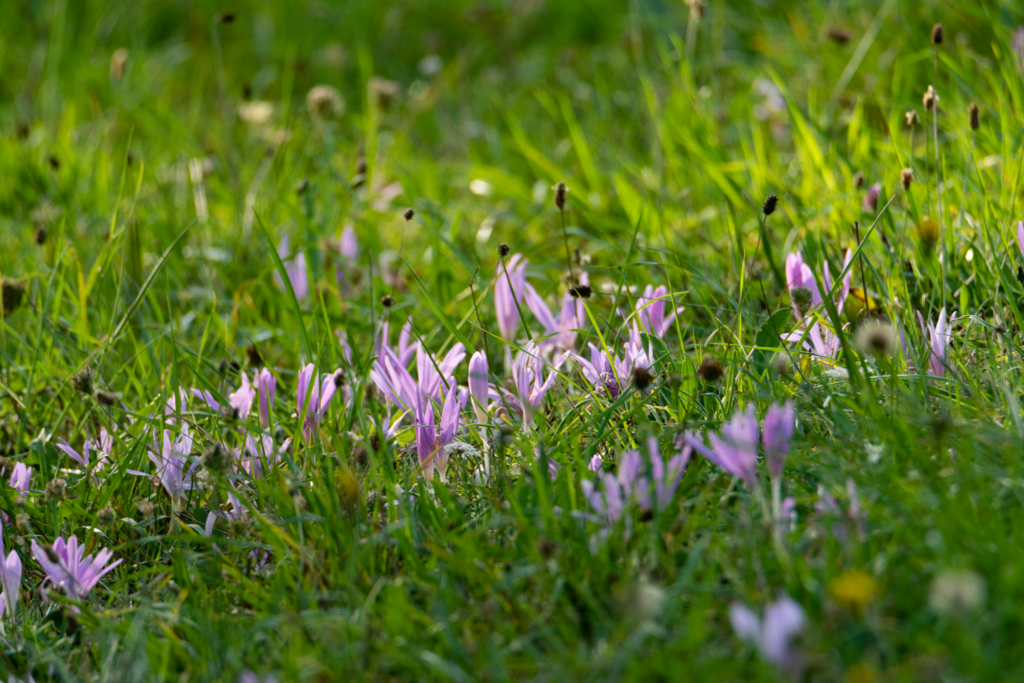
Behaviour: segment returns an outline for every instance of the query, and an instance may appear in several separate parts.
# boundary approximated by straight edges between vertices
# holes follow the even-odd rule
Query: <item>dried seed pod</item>
[[[769,195],[764,201],[762,208],[762,210],[765,216],[769,216],[776,210],[778,202],[778,198],[775,193]]]
[[[501,243],[498,247],[498,253],[501,258],[507,257],[510,251],[510,246],[506,243]]]
[[[702,379],[708,382],[717,382],[724,374],[724,370],[722,364],[718,359],[707,357],[702,362],[697,371],[697,376]]]
[[[554,197],[554,201],[555,205],[560,211],[564,210],[567,199],[568,188],[564,182],[559,182],[554,188],[555,192]]]
[[[913,174],[913,170],[910,168],[905,168],[901,171],[900,178],[900,182],[904,190],[909,190],[914,178]]]
[[[980,109],[976,103],[972,102],[969,106],[969,125],[972,130],[978,130],[980,126]]]
[[[936,45],[942,44],[944,40],[944,33],[943,28],[941,24],[936,24],[932,27],[931,34],[931,42]]]

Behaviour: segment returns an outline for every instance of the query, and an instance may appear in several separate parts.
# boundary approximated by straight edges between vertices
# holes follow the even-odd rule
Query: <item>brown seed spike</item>
[[[909,189],[913,181],[913,170],[910,168],[905,168],[901,171],[900,178],[900,182],[905,191]]]
[[[411,221],[415,214],[415,213],[414,209],[410,208],[403,213],[403,215],[406,221]]]
[[[394,303],[394,298],[390,295],[384,295],[381,300],[381,304],[385,309],[392,307]]]
[[[724,370],[720,361],[713,358],[705,358],[697,371],[697,376],[702,379],[708,382],[715,382],[721,378],[724,374]]]
[[[943,28],[941,24],[935,24],[932,29],[931,34],[931,40],[933,44],[937,45],[941,45],[944,40],[944,33]]]
[[[776,210],[778,202],[778,198],[776,194],[770,194],[764,201],[762,209],[765,216],[769,216]]]
[[[501,258],[507,257],[511,249],[507,243],[501,243],[498,247],[498,253]]]
[[[559,211],[563,211],[564,210],[567,199],[568,188],[564,182],[560,182],[554,187],[555,191],[554,202]]]
[[[980,109],[976,103],[972,102],[969,106],[969,122],[971,130],[978,130],[980,126]]]

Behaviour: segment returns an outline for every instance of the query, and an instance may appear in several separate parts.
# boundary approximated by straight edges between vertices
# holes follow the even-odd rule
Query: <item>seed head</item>
[[[802,286],[795,286],[790,291],[790,296],[793,304],[802,315],[811,307],[813,300],[813,294],[809,288]]]
[[[340,389],[340,388],[344,386],[346,378],[345,374],[343,370],[339,368],[332,376],[332,380],[336,388]]]
[[[46,243],[47,237],[47,232],[45,226],[39,226],[36,231],[34,236],[34,240],[37,245],[42,245]]]
[[[871,319],[861,324],[857,331],[855,338],[856,345],[862,353],[878,356],[890,356],[894,351],[895,345],[892,325],[887,321],[879,319]]]
[[[24,283],[18,282],[4,277],[0,282],[0,289],[2,289],[2,312],[4,316],[9,316],[24,302],[26,288]]]
[[[143,519],[145,519],[153,517],[156,511],[156,505],[151,501],[147,500],[139,501],[136,506]]]
[[[969,125],[972,130],[978,130],[980,126],[980,109],[976,103],[972,102],[969,106]]]
[[[232,463],[232,455],[230,450],[220,442],[216,442],[206,448],[202,457],[202,463],[206,470],[216,475],[221,475],[225,474],[230,470]]]
[[[414,209],[410,208],[403,213],[403,216],[407,222],[412,220],[415,214]]]
[[[633,369],[631,380],[633,386],[638,392],[643,392],[650,386],[653,381],[653,378],[648,369],[642,366],[638,366]]]
[[[914,178],[913,174],[913,170],[910,168],[905,168],[901,171],[900,178],[900,182],[904,190],[909,190]]]
[[[93,390],[93,377],[91,367],[87,365],[72,376],[71,381],[72,387],[77,391],[84,394],[91,394]]]
[[[108,527],[112,525],[116,519],[116,515],[114,510],[108,506],[100,510],[97,515],[99,525],[103,527]]]
[[[787,353],[778,353],[774,359],[773,368],[778,376],[785,377],[789,376],[793,371],[793,361]]]
[[[912,127],[920,122],[920,120],[916,110],[909,110],[905,113],[906,125]]]
[[[575,298],[589,299],[592,294],[592,290],[590,286],[581,284],[570,288],[569,293]]]
[[[567,197],[568,189],[564,182],[560,182],[554,186],[554,202],[559,211],[563,211],[566,203]]]
[[[217,15],[216,19],[218,23],[226,24],[230,24],[234,22],[236,18],[235,12],[231,11],[227,11]]]
[[[308,190],[310,185],[310,181],[306,178],[302,178],[297,182],[295,186],[295,190],[298,195],[304,195]]]
[[[939,229],[937,224],[933,220],[926,218],[921,221],[918,226],[918,236],[926,253],[931,253],[937,243],[939,236]]]
[[[706,357],[700,366],[697,371],[697,376],[705,381],[713,383],[717,381],[725,374],[721,363],[718,359]]]
[[[851,33],[845,29],[835,27],[828,29],[828,37],[838,44],[842,45],[848,43],[851,38]]]
[[[249,364],[254,368],[263,364],[263,360],[261,355],[254,343],[250,343],[246,349],[246,353]]]
[[[1024,285],[1024,267],[1018,266],[1016,274],[1016,278],[1020,284]]]
[[[55,478],[47,483],[44,490],[45,496],[47,501],[58,502],[65,500],[67,496],[67,482],[62,478]]]
[[[333,86],[321,84],[313,87],[307,94],[306,101],[307,109],[311,117],[317,119],[324,119],[339,115],[344,112],[344,101],[338,89]]]
[[[501,243],[498,247],[498,253],[501,258],[507,257],[510,251],[510,246],[506,243]]]
[[[390,295],[386,295],[381,298],[380,304],[386,309],[391,308],[394,304],[394,298]]]
[[[117,396],[111,392],[103,390],[96,390],[94,397],[99,404],[106,406],[113,406],[117,401]]]
[[[771,215],[777,207],[778,202],[778,198],[776,194],[770,194],[764,201],[762,209],[765,216]]]
[[[61,166],[60,161],[58,157],[54,155],[50,155],[48,158],[48,162],[53,169],[59,171]]]
[[[936,24],[932,27],[931,36],[931,42],[936,45],[941,45],[944,40],[944,33],[943,28],[941,24]]]
[[[926,110],[932,111],[939,99],[939,98],[933,86],[929,85],[922,98],[922,102]]]
[[[27,513],[21,513],[16,516],[16,527],[19,533],[26,536],[30,530],[30,519]]]
[[[855,175],[853,179],[855,190],[860,190],[864,186],[865,178],[862,172],[858,171]]]

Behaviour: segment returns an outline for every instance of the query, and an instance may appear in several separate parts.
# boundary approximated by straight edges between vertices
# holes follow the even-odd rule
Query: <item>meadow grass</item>
[[[1023,237],[1017,238],[1024,153],[1024,9],[1011,2],[704,2],[238,2],[0,2],[0,277],[0,454],[4,565],[6,612],[0,620],[0,674],[8,680],[168,681],[485,680],[647,680],[980,681],[1024,678],[1024,523]],[[72,538],[120,563],[95,583],[60,548]],[[626,360],[592,376],[590,349]],[[277,382],[272,405],[261,399],[260,369]],[[563,316],[547,330],[541,307]],[[657,326],[657,306],[679,315]]]

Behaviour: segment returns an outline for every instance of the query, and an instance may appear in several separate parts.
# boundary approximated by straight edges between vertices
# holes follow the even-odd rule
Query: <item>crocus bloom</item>
[[[501,336],[505,339],[513,339],[520,320],[519,308],[525,304],[526,270],[528,262],[522,255],[517,253],[512,256],[505,264],[499,265],[494,288],[494,300],[495,312]]]
[[[935,324],[930,321],[926,324],[920,312],[915,313],[922,332],[929,340],[929,366],[930,374],[937,377],[944,376],[946,369],[951,336],[948,327],[945,309],[943,307]]]
[[[279,453],[284,452],[290,443],[290,439],[286,441],[280,449],[275,449],[274,441],[272,436],[265,434],[254,436],[248,433],[246,436],[244,456],[239,459],[239,467],[251,477],[255,479],[262,477],[265,473],[265,468],[271,467],[277,460]]]
[[[441,401],[441,390],[442,382],[447,388],[454,384],[453,372],[465,357],[466,353],[462,343],[456,343],[447,353],[443,360],[439,361],[420,345],[416,348],[417,364],[417,382],[420,389],[427,397],[439,402]]]
[[[468,370],[468,388],[478,424],[485,425],[489,422],[489,416],[487,410],[488,400],[490,393],[488,377],[489,372],[487,358],[484,351],[477,351],[470,358]]]
[[[62,439],[55,446],[87,469],[90,465],[90,453],[97,450],[100,454],[95,469],[100,470],[104,468],[107,460],[112,453],[113,441],[112,435],[103,427],[97,440],[86,440],[83,444],[83,451],[81,455]]]
[[[273,405],[276,388],[276,379],[272,373],[265,367],[255,377],[256,383],[260,417],[260,422],[263,429],[269,429],[270,425],[270,412]]]
[[[589,383],[593,386],[596,392],[606,392],[614,399],[630,386],[634,369],[639,368],[648,369],[652,363],[653,353],[651,349],[643,346],[638,327],[634,324],[629,340],[624,344],[624,354],[621,360],[613,354],[610,358],[604,350],[590,343],[591,357],[589,361],[574,353],[570,355],[580,364],[580,370]]]
[[[544,328],[546,338],[540,342],[540,349],[545,352],[559,348],[570,351],[574,346],[578,330],[583,326],[586,316],[583,300],[575,297],[568,293],[563,296],[562,306],[557,317],[553,315],[543,299],[528,281],[525,285],[525,296],[526,304]],[[586,274],[584,273],[579,284],[586,284]]]
[[[794,314],[801,322],[801,327],[791,333],[782,335],[783,340],[793,342],[803,342],[804,347],[820,358],[835,359],[841,348],[838,335],[818,322],[814,322],[804,329],[808,321],[803,318],[803,314],[794,303]],[[796,287],[804,287],[811,291],[811,307],[818,307],[822,302],[822,296],[814,280],[812,272],[802,259],[799,251],[788,255],[786,264],[787,282],[791,294]],[[847,270],[842,286],[835,299],[836,311],[841,314],[849,294],[853,270],[846,269],[853,257],[853,251],[848,249],[845,255],[843,270]],[[833,283],[828,262],[823,263],[822,280],[827,292],[833,289]]]
[[[710,450],[700,438],[689,432],[684,433],[682,440],[726,472],[741,479],[750,487],[756,486],[756,469],[758,454],[758,439],[759,431],[754,404],[750,404],[746,411],[738,413],[728,422],[722,425],[721,435],[709,434]]]
[[[183,424],[178,438],[172,441],[170,430],[164,430],[162,446],[159,454],[149,451],[148,456],[158,470],[156,476],[137,471],[127,469],[129,473],[139,476],[149,477],[160,484],[171,499],[173,512],[177,513],[180,509],[181,501],[185,494],[194,488],[192,476],[199,464],[199,460],[186,470],[187,459],[192,450],[193,441],[187,425]]]
[[[2,529],[0,524],[0,587],[2,591],[0,595],[0,617],[5,611],[13,617],[15,613],[15,608],[19,599],[22,574],[22,565],[20,557],[13,548],[4,559],[3,554],[4,547]]]
[[[212,534],[214,526],[218,517],[223,518],[230,522],[237,520],[243,520],[246,516],[248,511],[233,492],[228,491],[227,496],[232,509],[226,511],[216,510],[209,513],[207,517],[204,530],[205,536],[210,537]]]
[[[666,286],[661,285],[656,288],[649,284],[645,288],[643,293],[638,299],[636,305],[636,314],[645,333],[663,338],[669,329],[677,314],[683,311],[684,307],[680,306],[674,311],[670,311],[668,315],[665,314],[665,299],[670,297]]]
[[[80,544],[76,536],[72,536],[68,539],[58,538],[50,549],[42,547],[33,539],[31,543],[31,552],[46,573],[48,581],[61,588],[71,600],[80,600],[98,583],[100,579],[119,565],[123,561],[119,559],[108,565],[114,554],[108,549],[102,549],[95,557],[85,554],[86,547]]]
[[[301,301],[306,299],[309,294],[309,286],[308,271],[304,252],[300,250],[291,258],[290,240],[288,235],[283,235],[279,244],[278,253],[283,263],[296,298]],[[273,277],[282,291],[286,291],[279,274],[275,272]]]
[[[773,404],[766,412],[764,422],[763,441],[768,469],[771,477],[776,480],[781,476],[790,447],[790,442],[795,428],[795,412],[792,401],[788,401],[783,405]]]
[[[414,410],[418,400],[418,385],[397,354],[389,346],[380,346],[380,354],[375,360],[370,372],[370,377],[389,405],[395,404],[407,411]]]
[[[459,418],[467,394],[462,395],[454,381],[450,386],[441,412],[440,425],[435,427],[435,410],[433,405],[423,392],[419,393],[415,412],[416,428],[416,445],[419,462],[425,478],[428,482],[432,480],[435,466],[442,481],[446,481],[446,469],[449,455],[445,448],[452,443],[459,424]]]
[[[1019,221],[1017,228],[1017,234],[1018,244],[1023,257],[1024,255],[1024,221]]]
[[[211,392],[207,390],[202,390],[192,387],[191,392],[193,396],[207,404],[214,412],[220,412],[220,405]]]
[[[419,341],[411,341],[412,333],[411,319],[405,323],[400,332],[396,355],[403,367],[407,367],[411,361],[419,346]],[[386,320],[381,323],[381,331],[376,343],[376,352],[378,356],[382,355],[382,348],[387,346],[390,350],[389,337],[390,323]]]
[[[241,374],[241,386],[236,391],[229,395],[229,404],[236,412],[239,419],[244,421],[248,418],[255,396],[255,390],[251,385],[247,376],[247,373],[243,370]]]
[[[33,469],[22,462],[19,462],[14,465],[12,474],[9,481],[10,485],[20,493],[24,497],[29,489]]]
[[[600,455],[595,454],[590,460],[588,464],[588,470],[595,472],[601,471],[602,467],[602,460]]]
[[[515,393],[511,393],[503,389],[499,390],[501,394],[500,404],[521,416],[525,426],[532,424],[533,414],[541,404],[556,377],[555,370],[550,371],[545,380],[543,370],[543,363],[538,354],[537,345],[530,340],[524,347],[512,365],[512,376]],[[556,369],[560,366],[566,356],[562,356],[555,364]]]
[[[345,276],[345,265],[353,265],[359,260],[361,249],[355,231],[352,225],[348,223],[344,228],[340,237],[334,244],[342,259],[336,270],[336,279],[338,283],[343,289],[347,290],[348,286]]]
[[[688,444],[680,443],[680,451],[666,465],[662,460],[656,438],[650,437],[647,442],[648,463],[650,468],[650,477],[646,472],[644,461],[638,450],[623,452],[616,474],[600,473],[599,478],[603,491],[590,479],[580,482],[583,492],[594,511],[611,523],[617,522],[631,498],[644,512],[656,508],[662,511],[673,498],[693,450]],[[600,469],[599,459],[596,469]]]
[[[801,607],[786,594],[780,593],[776,602],[766,607],[763,620],[743,604],[735,603],[730,607],[730,620],[737,636],[744,642],[757,648],[764,658],[781,669],[792,672],[800,667],[800,655],[791,642],[804,629],[805,616]]]
[[[299,373],[297,392],[297,415],[305,414],[303,432],[307,440],[311,439],[314,430],[319,424],[337,390],[344,382],[344,372],[340,369],[329,375],[324,376],[319,386],[317,383],[314,364],[310,363]]]

